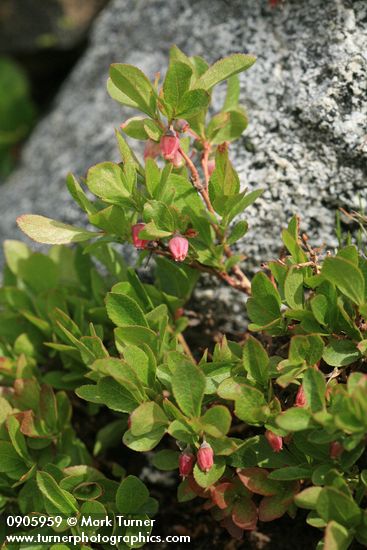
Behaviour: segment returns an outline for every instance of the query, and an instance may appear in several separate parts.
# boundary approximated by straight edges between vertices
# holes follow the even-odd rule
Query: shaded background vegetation
[[[4,181],[20,158],[22,145],[37,121],[48,109],[55,94],[75,63],[87,46],[89,33],[93,20],[102,8],[107,4],[108,0],[33,0],[2,0],[0,7],[0,181]]]

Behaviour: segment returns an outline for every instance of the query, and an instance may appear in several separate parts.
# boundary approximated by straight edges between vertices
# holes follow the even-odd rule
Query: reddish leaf
[[[229,517],[230,517],[230,509],[219,509],[218,507],[214,507],[211,511],[211,514],[214,519],[219,522],[223,520],[224,518]]]
[[[232,512],[232,519],[235,525],[241,529],[246,530],[252,530],[256,528],[258,516],[257,510],[256,506],[252,500],[248,499],[242,499],[234,505]]]
[[[287,499],[283,500],[284,498],[279,495],[272,496],[263,498],[259,506],[259,520],[261,521],[268,522],[283,516],[292,500],[292,498]]]
[[[221,521],[221,525],[225,528],[226,528],[231,537],[235,539],[240,540],[243,538],[243,530],[233,523],[233,521],[231,517],[227,517]]]
[[[251,468],[237,469],[237,473],[239,478],[244,485],[248,489],[252,492],[264,496],[271,496],[277,494],[281,489],[281,485],[276,481],[268,479],[269,472],[266,469],[253,467]]]
[[[19,420],[20,424],[20,430],[23,434],[28,436],[31,437],[37,437],[38,435],[34,425],[33,411],[32,410],[28,410],[15,414],[15,417]]]
[[[226,509],[231,503],[231,499],[233,496],[233,483],[229,482],[225,482],[213,487],[210,490],[213,503],[221,509]]]

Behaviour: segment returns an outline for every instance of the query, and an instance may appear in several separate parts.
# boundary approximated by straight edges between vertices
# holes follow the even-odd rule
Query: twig
[[[202,197],[208,210],[211,214],[215,215],[215,211],[211,203],[207,187],[209,180],[209,174],[205,175],[206,181],[206,186],[204,187],[197,169],[193,162],[180,147],[179,152],[183,157],[191,173],[193,184]],[[232,278],[230,278],[232,282],[228,283],[233,287],[247,294],[251,294],[251,284],[248,278],[242,271],[238,265],[232,266],[232,270],[238,282],[236,284]],[[217,224],[211,223],[219,239],[224,240]],[[224,253],[229,259],[233,254],[228,245],[224,245]],[[221,278],[225,280],[222,273]],[[204,148],[209,151],[208,147]],[[204,155],[203,157],[203,163],[204,161]],[[207,161],[206,166],[207,168]]]
[[[188,357],[189,357],[196,366],[197,363],[186,341],[183,335],[181,333],[177,335],[177,338],[184,350],[184,351]]]

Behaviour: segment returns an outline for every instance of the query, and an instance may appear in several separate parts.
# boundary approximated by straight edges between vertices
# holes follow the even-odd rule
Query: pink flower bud
[[[306,396],[302,385],[301,385],[298,390],[295,401],[295,406],[299,407],[303,407],[306,406],[307,402],[306,400]]]
[[[279,452],[282,450],[283,446],[283,441],[282,437],[275,434],[269,430],[266,430],[265,435],[265,437],[270,445],[274,452]]]
[[[182,308],[177,308],[174,313],[174,319],[177,320],[183,316],[184,314],[184,309]]]
[[[179,148],[180,144],[179,138],[178,138],[176,133],[172,130],[168,130],[162,137],[160,141],[160,149],[161,153],[165,160],[173,161]]]
[[[215,169],[215,160],[213,159],[209,159],[208,164],[207,162],[209,176],[211,176],[213,172]]]
[[[152,158],[154,159],[159,156],[160,152],[160,143],[156,142],[152,140],[148,139],[146,142],[144,152],[144,161],[148,158]]]
[[[193,228],[189,228],[185,233],[185,236],[189,238],[193,238],[198,236],[198,232],[197,230]]]
[[[342,444],[337,441],[335,441],[330,444],[329,453],[330,458],[335,459],[339,458],[341,454],[342,454],[344,449],[342,445]]]
[[[134,246],[138,249],[142,249],[146,248],[146,244],[150,241],[139,238],[139,233],[144,229],[145,225],[144,223],[138,223],[132,226],[132,238]]]
[[[187,239],[179,235],[178,235],[169,240],[168,247],[174,260],[180,262],[184,261],[187,255],[188,251],[189,244]]]
[[[191,474],[193,470],[193,468],[195,461],[195,457],[192,453],[187,450],[185,450],[180,454],[179,459],[179,471],[180,475],[184,478]]]
[[[175,121],[174,126],[175,130],[182,133],[186,132],[189,128],[189,124],[186,120],[182,119],[179,119]]]
[[[204,440],[198,451],[197,456],[197,462],[199,467],[202,471],[207,472],[212,468],[213,464],[213,459],[214,455],[212,447]]]

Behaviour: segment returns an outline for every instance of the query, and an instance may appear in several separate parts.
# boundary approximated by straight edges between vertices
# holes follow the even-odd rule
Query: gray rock
[[[53,216],[70,223],[82,223],[83,217],[68,196],[63,181],[68,170],[82,177],[90,165],[107,159],[116,160],[118,156],[113,131],[130,114],[110,99],[105,90],[109,64],[117,61],[136,64],[152,77],[156,71],[164,70],[170,45],[175,43],[190,55],[199,53],[211,61],[234,52],[245,51],[258,55],[258,63],[242,76],[242,99],[250,114],[250,125],[244,136],[233,149],[233,158],[244,186],[265,188],[264,196],[247,211],[251,229],[241,248],[253,266],[275,256],[280,246],[279,232],[294,212],[301,214],[303,227],[317,244],[324,242],[334,246],[334,220],[336,207],[359,208],[359,198],[366,202],[366,194],[367,46],[367,3],[363,0],[286,0],[281,8],[271,9],[265,0],[172,0],[168,2],[164,0],[115,0],[101,13],[92,33],[90,47],[62,88],[50,113],[40,122],[24,150],[23,164],[0,190],[0,238],[23,238],[15,225],[15,216],[29,212]],[[221,101],[224,92],[220,89],[215,101]]]

